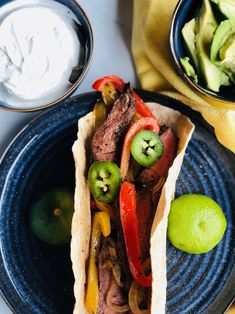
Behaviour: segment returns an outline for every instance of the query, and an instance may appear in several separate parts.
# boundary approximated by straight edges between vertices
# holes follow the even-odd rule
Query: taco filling
[[[92,113],[87,116],[83,131],[84,135],[83,141],[75,144],[73,149],[78,170],[77,176],[85,175],[83,182],[85,186],[84,195],[88,195],[89,203],[81,205],[81,192],[75,201],[75,211],[80,209],[80,215],[88,215],[83,220],[88,219],[87,228],[83,236],[88,236],[81,249],[82,240],[80,238],[80,249],[84,255],[84,268],[81,274],[75,265],[74,252],[71,253],[75,276],[75,296],[77,300],[75,312],[79,313],[84,312],[97,314],[106,313],[110,314],[123,313],[151,313],[153,275],[151,268],[155,267],[150,253],[151,229],[153,233],[153,222],[157,219],[156,211],[169,170],[173,163],[179,150],[178,135],[171,126],[160,122],[157,117],[134,91],[129,84],[125,84],[119,77],[109,76],[94,82],[93,87],[102,93],[102,97],[96,104]],[[75,225],[79,218],[74,217],[72,232],[73,239],[71,249],[75,240],[75,236],[79,237],[78,230]],[[84,151],[79,151],[85,155],[85,165],[81,166],[83,161],[75,151],[78,146],[84,144]],[[82,135],[81,124],[79,124],[78,142]],[[83,280],[85,285],[77,290],[78,286]]]

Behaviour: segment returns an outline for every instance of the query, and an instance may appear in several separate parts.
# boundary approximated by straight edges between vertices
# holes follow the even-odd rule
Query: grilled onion
[[[150,301],[148,296],[147,299],[149,309],[142,309],[140,308],[140,304],[146,297],[144,292],[144,288],[143,288],[140,286],[134,281],[133,281],[130,288],[128,298],[129,303],[131,311],[136,314],[149,314],[150,312]],[[147,273],[151,268],[151,262],[150,258],[147,258],[143,264],[144,271]]]
[[[111,293],[115,284],[113,283],[111,286],[107,295],[107,300],[106,300],[108,307],[114,311],[119,312],[117,313],[122,313],[130,310],[130,306],[128,304],[122,305],[117,305],[113,304],[112,299],[112,293]]]
[[[124,287],[124,283],[121,280],[121,270],[120,265],[116,263],[112,268],[113,275],[115,279],[118,286],[120,287]]]
[[[102,202],[95,200],[97,208],[101,211],[104,211],[109,213],[111,219],[114,219],[115,217],[114,211],[111,205],[107,203]]]
[[[167,178],[161,177],[160,178],[154,186],[152,190],[152,200],[155,205],[158,201],[160,197],[161,190],[165,182],[165,179]]]
[[[160,177],[160,178],[155,185],[152,190],[152,193],[153,197],[159,192],[160,192],[161,189],[165,181],[165,178],[164,177]]]
[[[130,288],[128,297],[129,301],[129,305],[132,312],[136,314],[150,314],[150,308],[146,309],[141,309],[139,305],[143,299],[144,298],[144,294],[142,288],[134,281],[133,281]]]

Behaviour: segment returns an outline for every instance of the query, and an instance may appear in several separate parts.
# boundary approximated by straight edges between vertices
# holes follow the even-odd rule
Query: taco
[[[93,87],[102,93],[102,99],[96,103],[94,110],[78,121],[78,138],[73,146],[73,151],[76,168],[75,210],[72,222],[71,256],[75,280],[74,291],[76,301],[73,313],[108,313],[112,314],[121,313],[165,313],[167,279],[166,272],[166,243],[167,221],[171,202],[174,196],[176,182],[187,145],[191,137],[194,127],[188,118],[176,111],[156,103],[145,104],[129,85],[124,83],[119,77],[109,76],[94,82]]]

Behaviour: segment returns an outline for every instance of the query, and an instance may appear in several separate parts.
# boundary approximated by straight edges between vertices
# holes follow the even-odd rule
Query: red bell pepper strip
[[[107,84],[112,84],[120,93],[123,92],[123,91],[125,87],[125,82],[118,76],[114,75],[110,75],[99,79],[93,83],[92,87],[97,91],[102,92],[103,87]],[[156,118],[151,111],[146,105],[144,102],[133,89],[132,87],[131,90],[131,91],[134,97],[135,97],[136,105],[136,110],[141,116],[146,117],[151,117],[156,119]]]
[[[143,117],[151,117],[157,120],[156,118],[151,111],[144,102],[133,89],[132,87],[131,90],[131,91],[134,97],[135,97],[136,105],[136,111]]]
[[[159,134],[160,126],[157,120],[153,118],[149,117],[147,118],[143,118],[135,122],[129,129],[126,134],[124,141],[122,152],[120,169],[122,178],[124,180],[127,174],[129,165],[130,157],[130,147],[133,139],[137,133],[141,130],[151,130]]]
[[[103,87],[107,84],[112,84],[120,93],[123,92],[125,86],[125,82],[118,76],[114,75],[108,75],[110,76],[106,76],[97,80],[93,83],[92,88],[96,90],[97,91],[102,92]]]
[[[138,222],[136,211],[136,192],[134,184],[127,182],[123,182],[120,191],[120,212],[121,220],[125,242],[128,261],[131,273],[135,281],[140,285],[146,287],[151,287],[152,279],[151,273],[146,276],[144,272],[142,263],[141,262],[141,253],[139,233]]]

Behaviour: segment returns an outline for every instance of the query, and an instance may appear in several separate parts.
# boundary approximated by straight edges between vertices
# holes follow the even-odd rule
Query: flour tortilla
[[[149,107],[158,119],[161,125],[164,124],[173,129],[179,139],[177,154],[172,166],[169,170],[167,179],[163,187],[160,199],[157,208],[151,232],[151,243],[150,252],[152,268],[152,290],[151,313],[156,313],[161,314],[165,313],[167,279],[166,272],[166,244],[168,216],[171,202],[174,197],[175,189],[175,185],[182,163],[185,151],[194,129],[194,126],[187,117],[174,110],[155,103],[148,103]],[[74,310],[74,314],[80,314],[87,313],[84,304],[86,276],[86,264],[89,254],[89,244],[91,229],[90,194],[87,178],[87,155],[91,151],[88,149],[95,127],[95,119],[92,112],[79,120],[78,125],[78,138],[73,147],[73,153],[75,162],[76,170],[75,207],[72,223],[71,257],[75,279],[74,292],[76,301]]]

